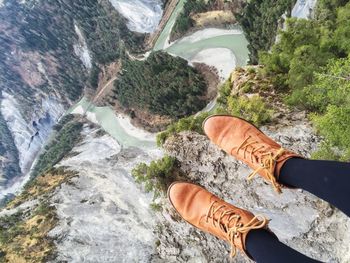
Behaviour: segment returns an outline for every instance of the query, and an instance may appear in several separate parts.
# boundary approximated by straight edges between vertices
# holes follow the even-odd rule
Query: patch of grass
[[[39,196],[47,195],[54,189],[63,183],[68,181],[71,178],[77,174],[70,171],[66,171],[62,166],[58,168],[53,168],[49,171],[35,178],[27,184],[21,194],[16,197],[8,203],[7,207],[12,208],[16,207],[21,204],[27,201],[38,197]]]
[[[157,135],[157,145],[160,147],[165,143],[166,139],[175,134],[184,131],[194,131],[203,135],[202,124],[206,117],[207,117],[211,114],[207,112],[204,112],[197,115],[187,117],[183,118],[172,124],[168,126],[168,127],[165,131],[161,132]]]
[[[9,216],[7,216],[0,218],[0,249],[1,253],[0,258],[0,262],[45,262],[48,257],[53,253],[55,248],[54,243],[48,236],[48,232],[56,225],[57,221],[56,214],[54,208],[49,206],[42,202],[37,209],[24,216],[21,211]]]
[[[272,120],[273,110],[269,109],[263,100],[259,95],[254,95],[250,97],[242,96],[232,96],[228,98],[227,109],[230,114],[236,116],[240,117],[255,124],[255,125],[259,126],[268,122]]]
[[[34,179],[31,183],[26,186],[25,190],[5,207],[9,211],[16,208],[15,213],[9,216],[0,217],[0,262],[46,262],[54,255],[55,249],[55,245],[52,239],[47,234],[55,227],[58,221],[55,208],[47,201],[50,195],[57,187],[71,178],[75,173],[67,172],[62,168],[59,169],[52,169],[49,173],[43,174]],[[32,199],[40,200],[37,206],[27,211],[21,209],[17,206]]]
[[[216,114],[228,114],[242,118],[253,123],[258,126],[268,123],[272,119],[273,111],[265,102],[263,98],[257,94],[250,96],[243,95],[245,94],[243,93],[258,92],[262,89],[266,89],[266,83],[264,79],[261,83],[256,83],[251,79],[254,79],[256,74],[258,74],[255,69],[249,70],[253,68],[248,68],[249,78],[245,79],[240,85],[238,94],[232,94],[232,84],[229,80],[224,83],[221,87],[219,91],[219,97],[217,101],[218,107],[216,110]],[[240,70],[235,73],[241,74],[245,74],[245,71]]]
[[[153,203],[150,204],[150,208],[154,211],[157,212],[161,212],[163,210],[163,206],[162,208],[161,204],[153,202]]]

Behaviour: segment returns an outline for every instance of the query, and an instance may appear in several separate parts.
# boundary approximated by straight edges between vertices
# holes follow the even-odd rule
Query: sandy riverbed
[[[115,114],[115,121],[119,124],[119,128],[123,130],[128,136],[135,138],[138,140],[143,141],[155,142],[156,138],[156,134],[153,134],[139,128],[138,128],[131,124],[131,121],[129,117],[121,115],[122,114]],[[103,128],[103,124],[99,119],[97,114],[93,112],[87,110],[86,115],[87,119],[92,122],[101,125]],[[85,111],[82,105],[79,105],[70,113],[83,115]],[[120,142],[123,143],[123,141]]]
[[[232,69],[236,67],[236,60],[235,56],[231,50],[224,48],[212,48],[208,49],[205,49],[196,54],[191,60],[192,64],[194,62],[204,63],[210,66],[212,66],[216,68],[221,81],[223,81],[228,78],[232,70]]]
[[[213,38],[218,36],[229,35],[238,34],[242,34],[242,31],[238,29],[227,29],[209,28],[205,28],[207,29],[200,30],[188,36],[186,36],[170,44],[170,46],[178,41],[179,43],[184,42],[188,42],[193,43],[206,39]]]

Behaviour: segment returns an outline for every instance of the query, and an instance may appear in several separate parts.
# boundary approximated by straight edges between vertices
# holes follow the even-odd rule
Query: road
[[[176,7],[179,2],[179,0],[171,0],[167,7],[161,20],[156,31],[152,34],[151,34],[146,43],[147,50],[148,49],[152,49],[163,30],[171,16]]]

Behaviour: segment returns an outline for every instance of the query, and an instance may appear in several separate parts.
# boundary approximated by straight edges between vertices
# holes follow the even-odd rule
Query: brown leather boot
[[[256,174],[260,174],[266,181],[270,182],[278,193],[281,193],[281,189],[282,185],[277,182],[281,168],[286,161],[293,157],[303,158],[301,156],[291,151],[284,149],[277,143],[267,136],[256,127],[248,122],[237,117],[222,115],[215,115],[207,118],[203,123],[203,129],[210,140],[229,154],[246,163],[251,168],[255,171],[248,176],[248,180],[252,179]]]
[[[246,237],[249,231],[254,229],[267,228],[268,221],[265,217],[259,216],[255,216],[248,211],[236,207],[230,204],[225,202],[200,186],[191,183],[181,182],[175,182],[168,188],[168,198],[173,206],[183,219],[192,225],[217,237],[230,243],[231,247],[232,247],[231,256],[235,256],[237,248],[251,258],[246,251],[245,243]]]

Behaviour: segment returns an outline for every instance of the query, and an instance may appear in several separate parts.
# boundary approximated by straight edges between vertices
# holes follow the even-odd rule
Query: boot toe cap
[[[224,130],[229,126],[231,126],[232,122],[234,119],[234,117],[226,115],[215,115],[208,117],[203,123],[203,129],[208,138],[212,141],[217,144],[220,136],[223,130]]]
[[[168,196],[169,200],[175,209],[176,209],[180,214],[182,209],[181,208],[186,198],[186,194],[188,193],[189,184],[184,182],[175,182],[169,186],[168,191]]]
[[[181,216],[184,219],[192,224],[198,221],[208,208],[212,195],[212,194],[196,184],[183,182],[175,182],[169,187],[168,192],[168,196],[169,200],[173,206]]]

